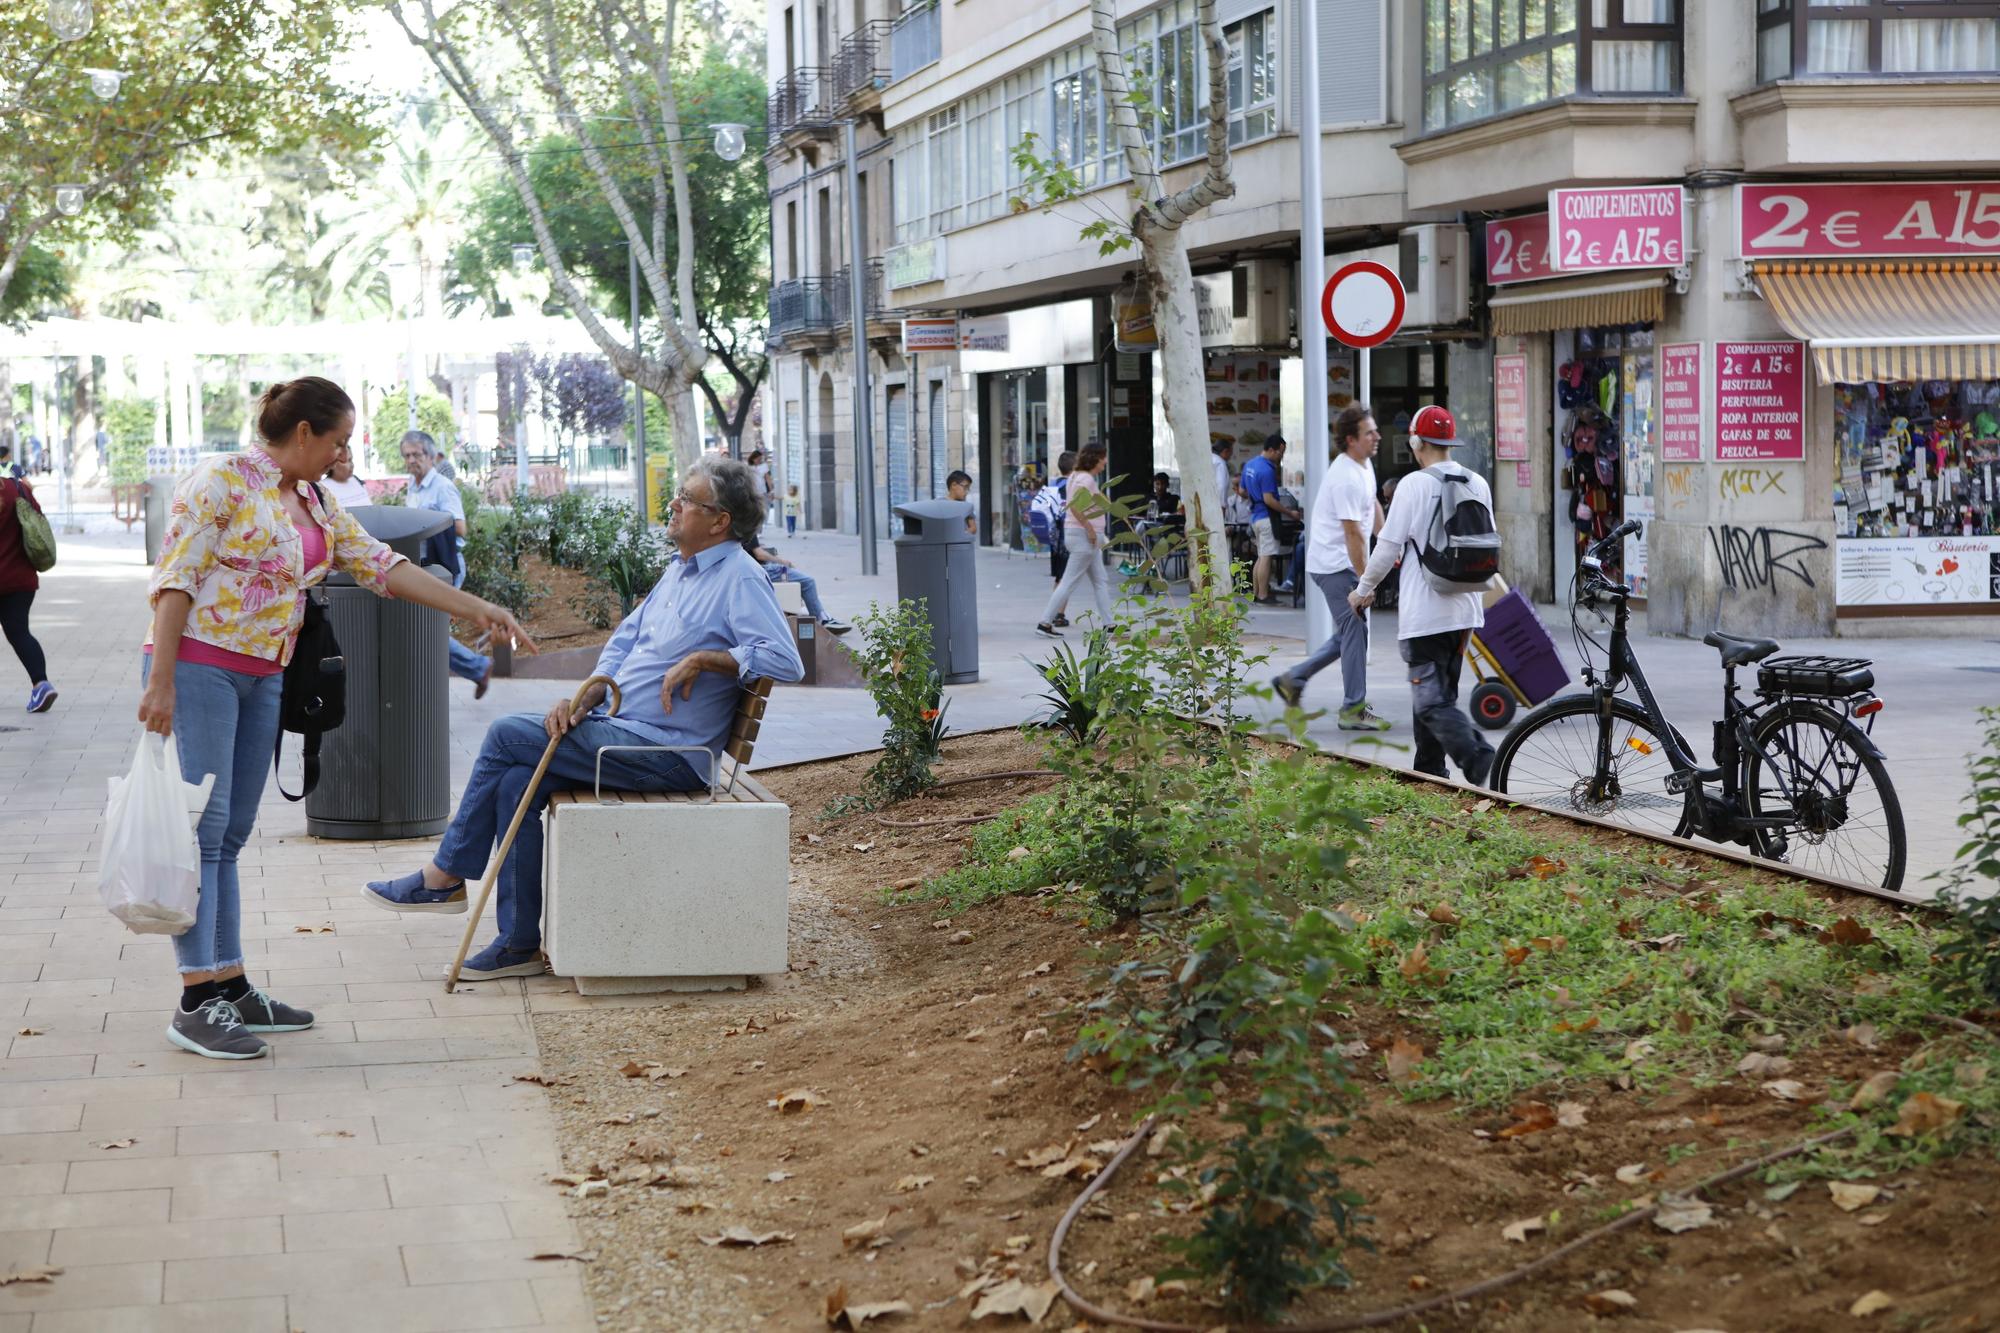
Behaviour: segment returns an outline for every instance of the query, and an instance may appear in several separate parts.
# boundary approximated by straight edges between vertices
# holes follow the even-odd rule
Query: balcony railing
[[[860,94],[883,89],[891,80],[890,54],[889,49],[893,23],[888,20],[869,20],[842,40],[832,69],[835,95],[842,103]]]
[[[891,81],[900,80],[939,59],[941,54],[941,11],[935,0],[906,12],[894,21],[891,36]]]
[[[771,140],[775,142],[798,130],[825,130],[832,126],[835,120],[830,72],[824,67],[808,67],[794,70],[778,83],[767,99],[766,127]]]
[[[866,317],[875,318],[885,311],[883,296],[883,261],[877,257],[866,262],[863,273],[863,295]],[[844,328],[852,319],[852,303],[848,269],[844,266],[833,279],[838,285],[834,299],[835,321]]]
[[[834,308],[836,294],[840,294],[841,306],[845,307],[846,280],[844,276],[792,279],[773,284],[768,296],[768,333],[773,340],[789,336],[830,331],[841,321]]]

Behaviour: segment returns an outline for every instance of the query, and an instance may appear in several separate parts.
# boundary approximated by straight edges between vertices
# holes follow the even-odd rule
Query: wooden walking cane
[[[505,833],[497,854],[489,864],[478,899],[470,914],[462,940],[447,976],[445,988],[448,995],[453,993],[461,969],[490,896],[499,871],[511,849],[520,827],[563,736],[552,736]],[[615,715],[622,705],[622,697],[616,683],[609,677],[595,674],[581,685],[570,703],[572,726],[586,714],[584,699],[593,686],[602,685],[608,691],[611,702],[610,713]]]

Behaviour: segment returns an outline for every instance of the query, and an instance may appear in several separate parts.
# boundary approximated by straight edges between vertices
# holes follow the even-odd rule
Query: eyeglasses
[[[720,506],[710,503],[696,500],[681,489],[674,495],[670,503],[675,506],[692,506],[710,510],[719,514],[725,512]]]

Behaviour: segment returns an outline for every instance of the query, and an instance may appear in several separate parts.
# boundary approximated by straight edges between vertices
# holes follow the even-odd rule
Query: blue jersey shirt
[[[622,697],[618,720],[663,745],[694,746],[719,754],[726,740],[741,685],[763,676],[786,684],[803,678],[803,665],[763,567],[736,542],[728,541],[701,551],[688,561],[674,556],[648,597],[627,617],[601,651],[594,673],[614,679]],[[671,714],[663,708],[659,692],[667,670],[689,654],[709,650],[727,651],[739,666],[735,678],[705,671],[696,677],[691,698],[674,698]],[[705,780],[710,768],[695,756],[683,756]]]
[[[1252,521],[1267,519],[1273,517],[1263,499],[1265,493],[1276,494],[1279,488],[1276,467],[1261,453],[1244,463],[1240,477],[1240,484],[1250,499]]]

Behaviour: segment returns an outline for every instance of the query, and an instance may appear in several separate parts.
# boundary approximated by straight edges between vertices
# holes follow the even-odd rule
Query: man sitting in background
[[[744,548],[760,565],[773,585],[783,582],[797,584],[809,614],[830,632],[837,635],[847,633],[852,626],[827,614],[819,597],[815,579],[775,552],[762,546],[760,533],[743,543]]]
[[[400,445],[405,468],[413,480],[406,492],[408,507],[451,515],[452,525],[425,542],[420,564],[435,564],[448,571],[454,586],[462,586],[466,573],[462,557],[462,541],[468,528],[463,500],[456,483],[446,477],[440,466],[440,450],[433,437],[420,429],[405,433]],[[452,639],[448,641],[450,672],[475,684],[475,699],[483,698],[490,685],[492,660]]]

